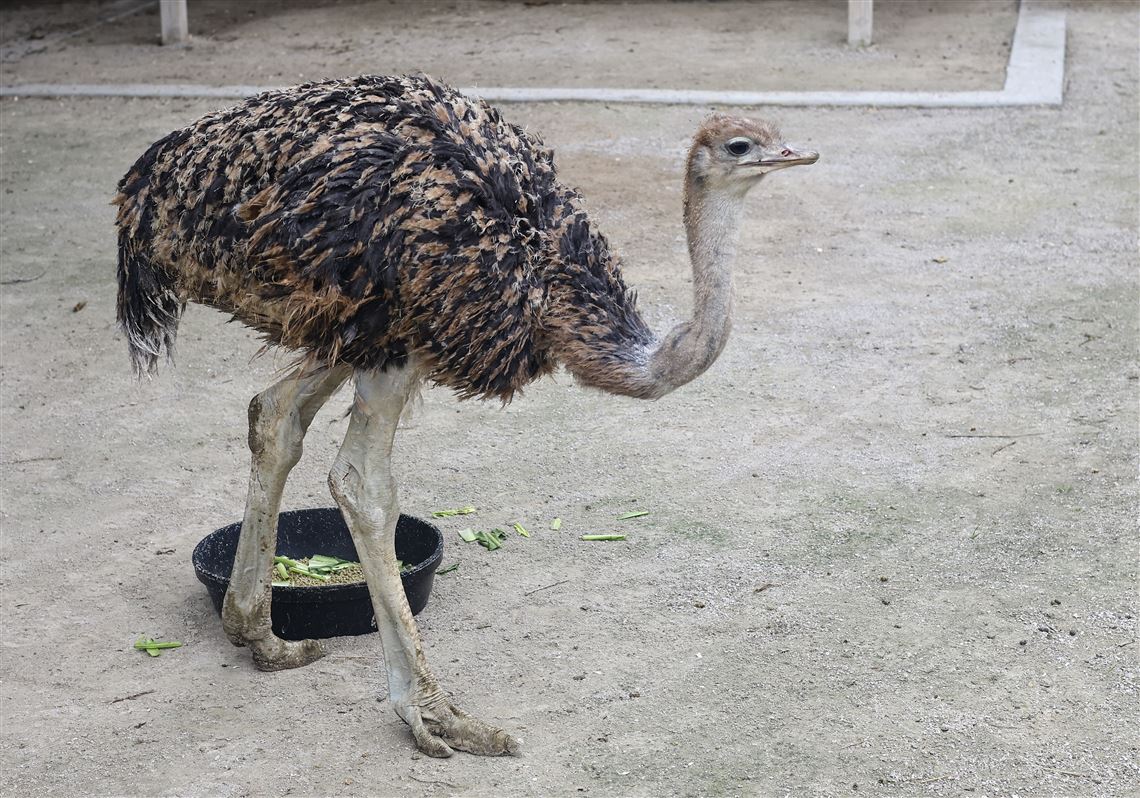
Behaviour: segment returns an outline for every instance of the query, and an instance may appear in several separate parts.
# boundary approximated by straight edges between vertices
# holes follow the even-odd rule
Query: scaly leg
[[[425,753],[437,757],[450,756],[453,748],[484,755],[516,754],[520,744],[505,732],[472,717],[450,703],[430,671],[423,652],[420,638],[402,587],[394,548],[395,528],[399,516],[395,483],[390,466],[392,443],[401,412],[419,380],[413,365],[404,368],[356,373],[356,394],[347,434],[329,477],[331,492],[341,508],[352,535],[370,591],[386,661],[390,700],[397,714],[410,726],[417,745]]]
[[[226,594],[222,612],[223,628],[233,644],[250,646],[255,665],[262,670],[277,670],[305,665],[324,655],[320,645],[314,640],[286,641],[273,634],[271,624],[271,591],[270,568],[276,548],[278,510],[286,478],[301,456],[304,435],[317,411],[351,373],[351,368],[338,366],[307,373],[300,369],[253,398],[249,407],[249,444],[252,460],[248,498],[229,588]]]

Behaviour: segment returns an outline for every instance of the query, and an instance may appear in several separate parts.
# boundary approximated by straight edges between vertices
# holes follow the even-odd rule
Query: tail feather
[[[126,337],[133,367],[137,376],[156,374],[162,350],[166,350],[168,359],[173,360],[175,342],[178,324],[185,305],[176,292],[174,281],[167,272],[154,264],[143,247],[123,231],[119,238],[117,319]]]

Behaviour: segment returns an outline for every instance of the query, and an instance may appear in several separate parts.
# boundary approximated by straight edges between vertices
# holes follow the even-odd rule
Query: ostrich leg
[[[470,716],[450,703],[429,669],[418,632],[401,584],[394,547],[395,529],[399,514],[390,462],[393,439],[402,410],[418,381],[413,364],[399,370],[356,372],[356,393],[347,434],[329,477],[330,490],[340,506],[352,534],[370,592],[383,647],[391,702],[397,714],[410,726],[418,748],[434,757],[450,756],[453,748],[484,755],[515,754],[520,744],[507,733]]]
[[[276,547],[278,509],[284,485],[289,472],[301,457],[303,437],[317,411],[352,372],[348,367],[336,367],[308,373],[298,370],[253,398],[249,407],[249,444],[252,460],[248,498],[229,588],[226,593],[222,616],[225,632],[233,644],[250,646],[255,665],[262,670],[277,670],[305,665],[323,655],[320,645],[314,640],[286,641],[273,634],[271,627],[271,588],[269,570]]]

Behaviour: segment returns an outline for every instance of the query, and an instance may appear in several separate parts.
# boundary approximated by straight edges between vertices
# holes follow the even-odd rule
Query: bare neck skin
[[[734,294],[732,271],[743,210],[744,190],[724,187],[712,188],[694,172],[694,164],[690,162],[685,184],[684,218],[693,273],[694,306],[692,319],[674,327],[649,354],[648,371],[652,385],[651,396],[656,399],[689,382],[707,370],[723,350],[731,331]]]

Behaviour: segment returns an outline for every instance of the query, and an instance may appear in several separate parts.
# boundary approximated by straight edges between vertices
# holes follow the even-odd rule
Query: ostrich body
[[[355,396],[346,437],[329,476],[330,489],[346,519],[363,566],[384,648],[391,702],[424,753],[445,757],[455,748],[482,754],[515,753],[519,745],[510,735],[455,708],[430,672],[401,585],[393,547],[398,508],[389,460],[396,427],[407,400],[425,380],[451,388],[461,396],[510,400],[523,386],[562,364],[582,383],[616,394],[657,399],[705,371],[723,349],[731,326],[733,258],[745,194],[768,170],[816,161],[818,155],[784,145],[774,128],[751,120],[713,115],[698,130],[689,154],[684,213],[694,276],[694,316],[658,339],[643,322],[604,237],[593,229],[577,193],[558,183],[551,153],[537,139],[503,120],[495,109],[424,77],[368,77],[272,91],[206,117],[152,144],[119,184],[119,316],[137,372],[154,372],[163,349],[171,353],[180,316],[187,300],[217,307],[259,331],[269,343],[302,353],[295,371],[253,399],[249,407],[250,486],[235,564],[223,609],[223,627],[234,644],[250,646],[257,667],[273,670],[304,665],[322,655],[319,643],[278,639],[271,631],[269,574],[282,489],[313,416],[342,383],[354,376]]]

